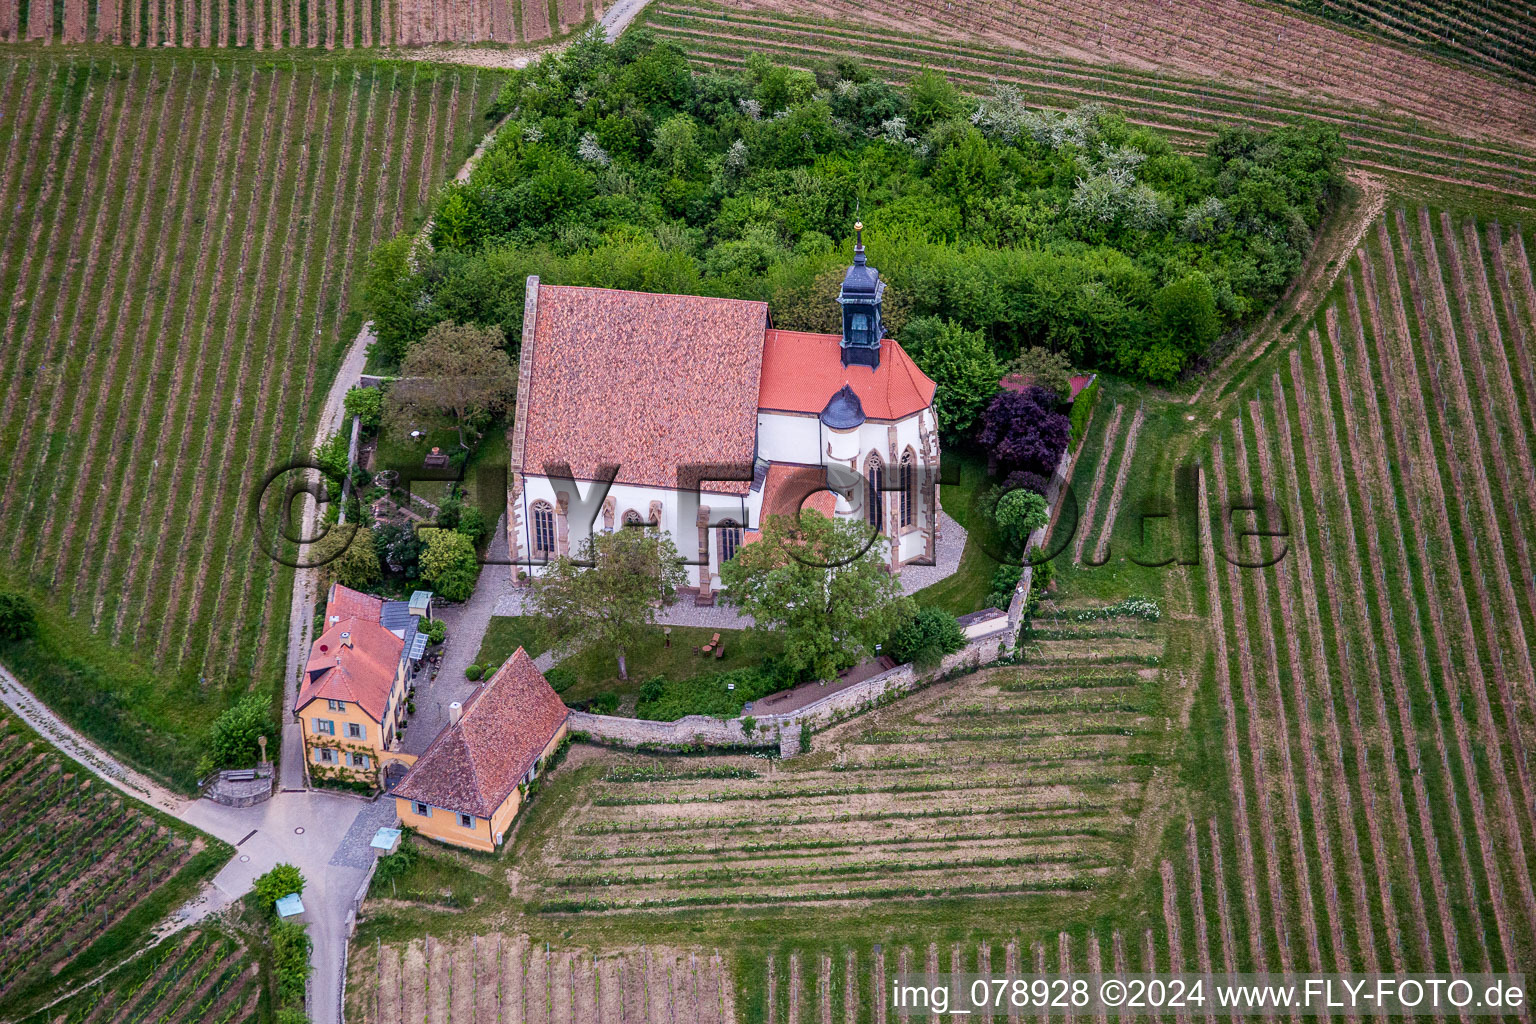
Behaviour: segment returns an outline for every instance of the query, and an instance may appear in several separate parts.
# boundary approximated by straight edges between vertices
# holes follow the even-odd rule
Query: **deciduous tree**
[[[279,734],[271,715],[271,698],[264,693],[253,693],[245,696],[223,712],[214,720],[207,739],[205,755],[199,765],[199,774],[226,769],[250,768],[256,765],[260,755],[259,737],[265,735],[271,739]]]
[[[402,433],[425,416],[447,415],[458,429],[460,447],[470,449],[464,438],[465,422],[477,414],[500,411],[514,395],[515,381],[505,347],[505,337],[499,327],[478,327],[445,322],[432,327],[423,339],[410,347],[402,364],[401,377],[390,388],[386,403],[386,417],[392,429]]]
[[[676,548],[666,535],[650,527],[627,527],[611,533],[598,531],[582,543],[579,560],[564,555],[550,564],[542,574],[533,578],[529,591],[535,613],[547,619],[555,647],[567,652],[595,649],[611,651],[617,659],[619,678],[627,679],[626,652],[640,642],[655,622],[657,611],[673,601],[677,589],[686,582],[686,573]]]
[[[417,533],[425,546],[419,557],[421,577],[445,600],[458,602],[468,600],[473,593],[479,569],[473,544],[467,536],[456,531],[435,527],[423,527]]]
[[[785,516],[769,516],[758,542],[744,546],[720,569],[726,600],[753,617],[759,629],[770,630],[781,645],[785,662],[795,671],[823,680],[875,653],[875,648],[912,609],[911,600],[901,596],[900,582],[885,569],[879,545],[872,543],[868,527],[860,521],[828,518],[814,511],[803,509],[798,521]]]
[[[997,390],[1003,368],[979,330],[967,330],[953,321],[928,316],[913,319],[902,330],[900,341],[919,366],[936,384],[935,409],[942,437],[948,443],[967,436],[975,427],[979,416]]]
[[[1070,397],[1072,368],[1070,363],[1064,355],[1040,346],[1033,346],[1026,349],[1018,356],[1013,365],[1013,371],[1028,379],[1034,385],[1043,388],[1057,396],[1059,401],[1065,401]]]
[[[1010,470],[1019,469],[1047,476],[1053,472],[1070,440],[1070,422],[1067,416],[1055,411],[1057,403],[1054,394],[1039,387],[1031,387],[1021,392],[1005,390],[995,396],[985,412],[977,439],[996,463]]]

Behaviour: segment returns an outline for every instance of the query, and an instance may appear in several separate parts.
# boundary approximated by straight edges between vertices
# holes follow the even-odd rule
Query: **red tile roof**
[[[883,340],[879,368],[842,365],[839,336],[769,329],[765,337],[758,405],[765,410],[820,414],[834,394],[846,383],[857,395],[868,419],[895,420],[910,416],[931,405],[936,387],[893,339]]]
[[[1003,390],[1022,392],[1033,386],[1034,378],[1023,374],[1013,373],[1004,376],[999,382],[999,388]],[[1078,395],[1093,379],[1093,375],[1074,375],[1069,378],[1069,394],[1065,400],[1069,404],[1074,401]]]
[[[546,463],[568,463],[576,479],[592,479],[603,462],[619,464],[617,482],[675,488],[677,466],[692,463],[750,464],[755,454],[758,383],[767,313],[766,303],[716,298],[643,293],[598,288],[539,285],[534,329],[524,342],[532,344],[530,377],[517,411],[526,429],[521,470],[542,475]],[[745,494],[746,482],[712,484],[709,490]]]
[[[383,603],[382,599],[371,595],[348,588],[338,583],[333,583],[327,596],[326,619],[328,625],[333,617],[342,618],[359,617],[377,622],[381,620]]]
[[[758,528],[744,533],[744,543],[752,543],[760,539],[762,528],[770,516],[789,516],[797,519],[802,508],[814,510],[829,518],[834,518],[836,494],[826,489],[826,468],[779,463],[771,463],[763,487],[764,495],[759,515]]]
[[[394,796],[488,819],[502,805],[565,722],[569,712],[521,646],[470,700],[459,721],[442,731],[393,790]]]
[[[298,711],[315,699],[340,700],[358,704],[374,721],[382,724],[404,645],[403,640],[374,620],[351,616],[330,625],[312,647],[304,682],[296,704]]]

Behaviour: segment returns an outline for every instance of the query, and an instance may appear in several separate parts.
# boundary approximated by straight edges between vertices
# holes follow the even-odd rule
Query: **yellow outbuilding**
[[[439,841],[490,852],[500,845],[523,800],[525,790],[567,734],[569,711],[522,647],[470,697],[461,713],[441,732],[392,790],[401,822]]]

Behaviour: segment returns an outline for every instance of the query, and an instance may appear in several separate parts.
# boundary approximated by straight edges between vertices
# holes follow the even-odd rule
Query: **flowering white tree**
[[[738,139],[731,145],[724,158],[724,165],[728,172],[734,175],[739,175],[747,169],[749,157],[749,151],[743,139]]]
[[[602,166],[608,166],[611,162],[611,156],[601,147],[594,133],[588,132],[583,135],[578,144],[577,151],[581,159]]]

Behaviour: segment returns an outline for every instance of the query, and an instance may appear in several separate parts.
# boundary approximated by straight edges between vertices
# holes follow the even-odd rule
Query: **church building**
[[[935,385],[881,326],[884,283],[866,258],[859,224],[854,258],[838,297],[842,312],[842,335],[775,330],[765,302],[548,285],[528,278],[511,457],[507,536],[515,580],[562,555],[579,553],[589,531],[650,524],[668,533],[685,560],[699,603],[709,603],[720,586],[719,565],[756,538],[766,517],[813,508],[829,516],[862,518],[876,533],[880,551],[893,573],[908,563],[932,564],[937,540],[939,446],[933,404]]]

